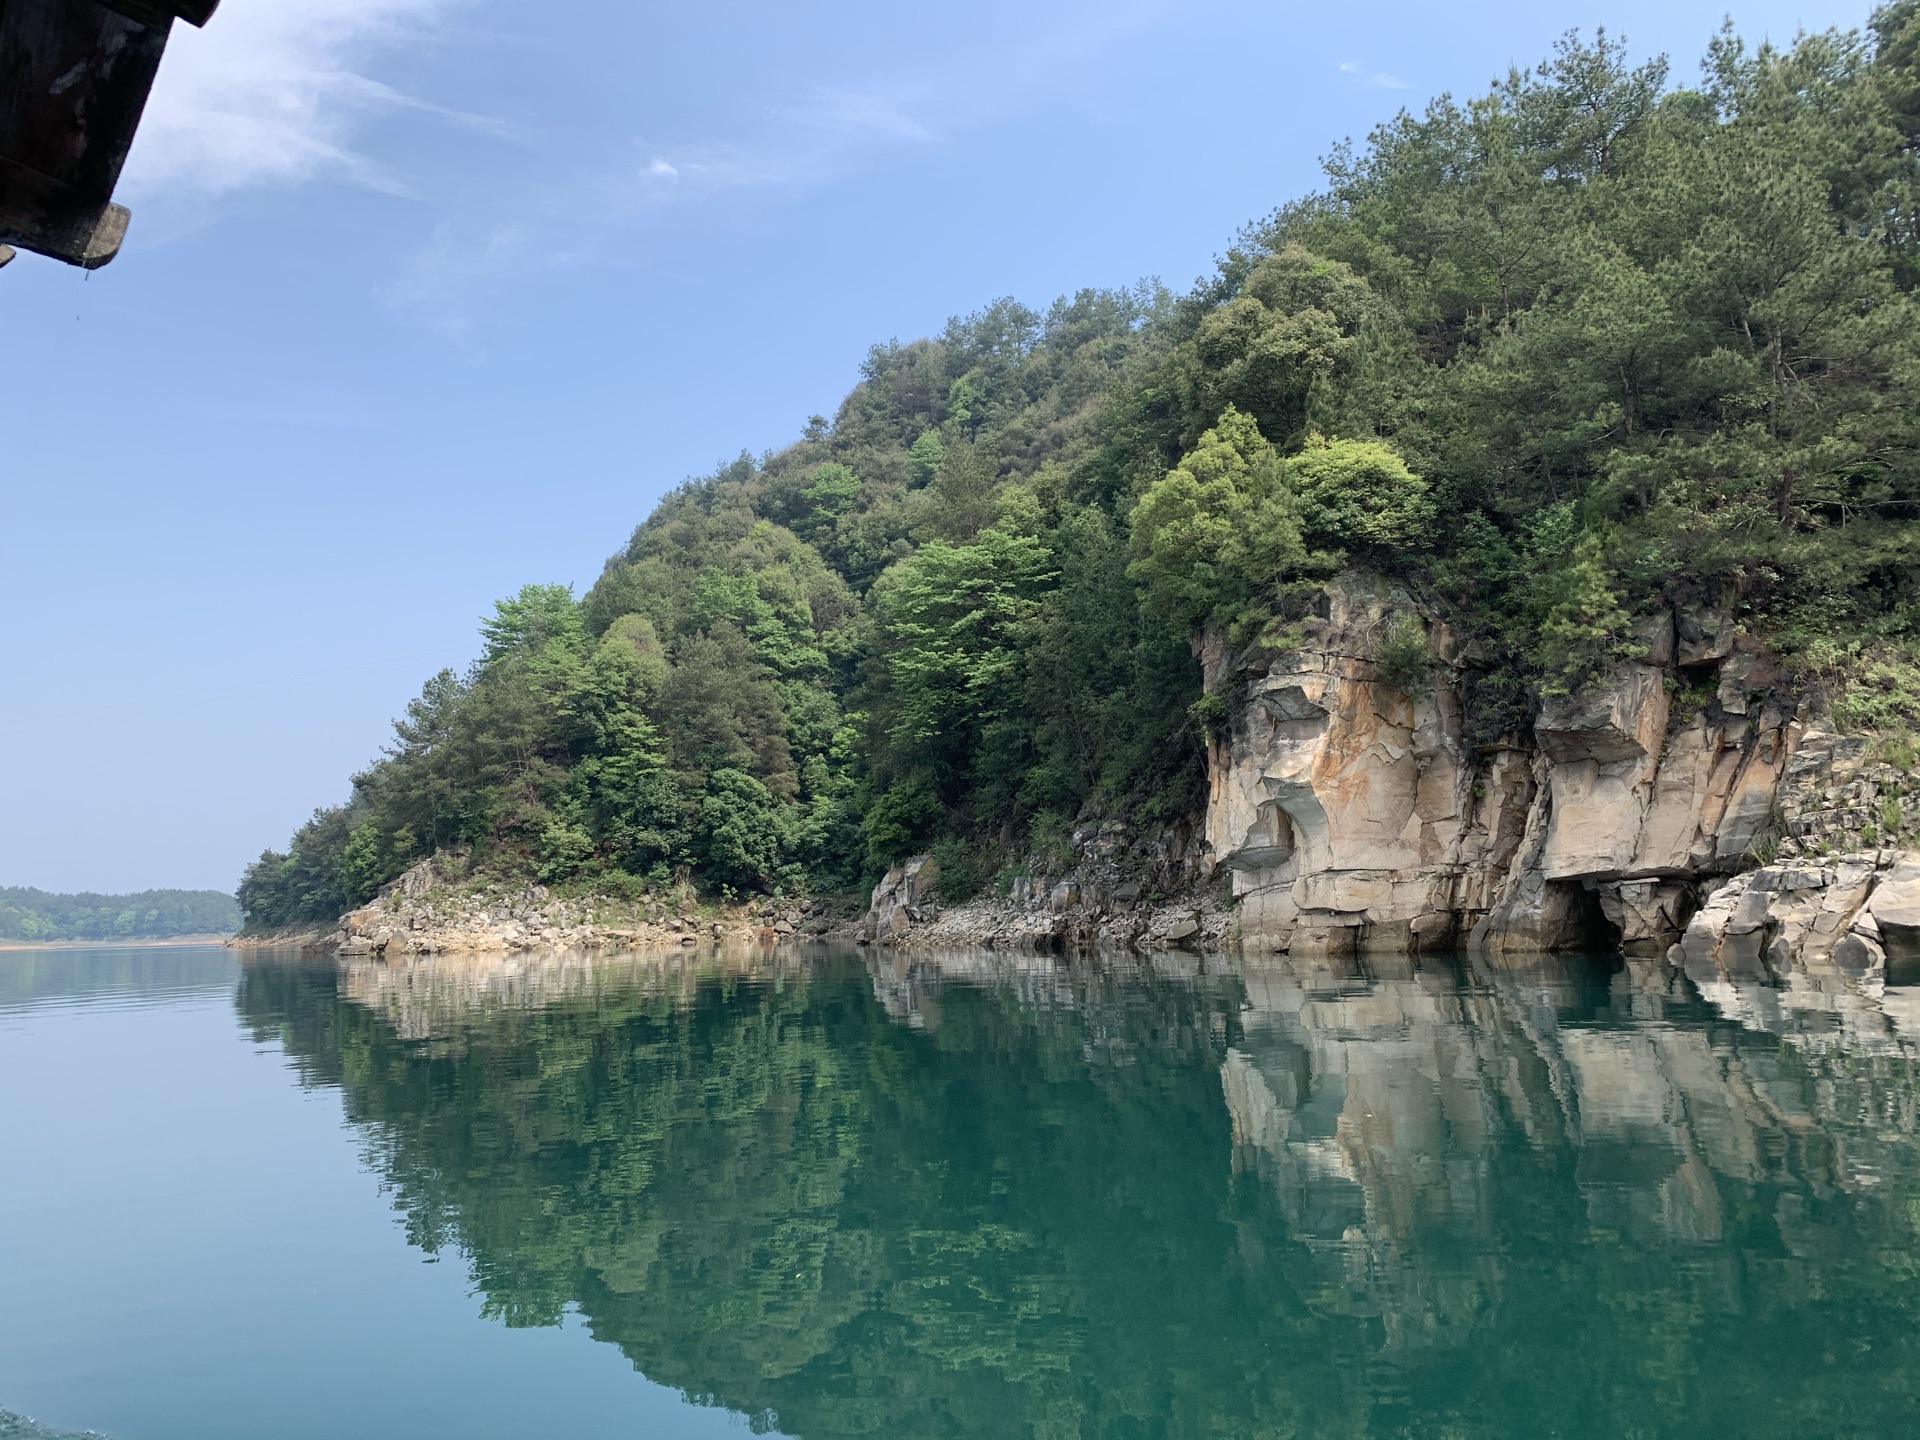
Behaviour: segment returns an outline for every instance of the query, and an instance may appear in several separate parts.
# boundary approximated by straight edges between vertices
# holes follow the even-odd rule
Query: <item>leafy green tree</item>
[[[860,480],[850,468],[841,464],[827,463],[814,470],[802,494],[808,508],[797,529],[804,536],[811,538],[829,533],[840,517],[856,507],[861,489]]]
[[[492,665],[512,655],[538,653],[550,646],[576,651],[584,644],[585,634],[583,620],[570,586],[528,584],[513,597],[496,602],[494,615],[483,622],[481,632],[484,643],[482,665]]]
[[[1297,498],[1298,525],[1305,539],[1328,546],[1361,551],[1393,551],[1417,547],[1429,539],[1436,513],[1425,482],[1413,473],[1391,448],[1376,441],[1330,440],[1316,434],[1284,465],[1285,485]]]
[[[345,806],[319,810],[293,837],[286,852],[265,851],[244,873],[237,895],[250,928],[275,929],[309,922],[333,920],[364,897],[350,891],[344,872],[344,858],[353,825]]]
[[[691,789],[703,788],[706,776],[717,769],[736,769],[753,774],[777,793],[791,796],[796,786],[778,693],[745,634],[725,621],[681,641],[663,686],[657,712],[668,741],[668,761]]]
[[[1309,557],[1301,538],[1299,504],[1289,485],[1286,468],[1251,416],[1230,406],[1182,462],[1145,490],[1131,517],[1133,558],[1127,573],[1142,586],[1146,605],[1191,630],[1218,621],[1242,633],[1264,621],[1268,613],[1267,598],[1279,580],[1307,564]]]
[[[930,428],[918,438],[908,450],[907,455],[914,484],[923,486],[931,482],[946,463],[946,447],[938,431]]]
[[[887,787],[867,810],[863,825],[868,852],[873,862],[882,867],[897,864],[923,849],[948,816],[936,779],[923,770],[906,775]]]
[[[913,510],[915,536],[964,544],[972,541],[995,520],[996,479],[972,442],[962,438],[945,449],[939,467],[927,487],[920,492]]]
[[[32,942],[147,939],[231,934],[240,928],[243,913],[234,896],[215,891],[155,890],[128,895],[54,894],[30,888],[0,888],[0,940]]]
[[[1320,415],[1325,391],[1355,366],[1362,352],[1361,331],[1380,308],[1366,283],[1343,263],[1314,254],[1297,245],[1287,245],[1253,264],[1238,294],[1204,317],[1179,363],[1190,417],[1210,424],[1228,408],[1244,413],[1274,442],[1290,449]]]
[[[888,571],[876,587],[877,641],[888,679],[887,734],[892,744],[903,747],[935,746],[948,755],[1016,704],[1022,653],[1038,616],[1041,592],[1057,577],[1052,554],[1040,536],[996,528],[985,529],[971,545],[933,541]]]
[[[785,872],[797,818],[790,807],[780,805],[766,785],[751,775],[736,769],[720,769],[709,776],[705,792],[700,800],[693,850],[709,881],[743,891],[770,889]]]

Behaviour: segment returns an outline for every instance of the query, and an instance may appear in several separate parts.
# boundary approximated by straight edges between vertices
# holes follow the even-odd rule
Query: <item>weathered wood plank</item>
[[[113,259],[126,228],[127,211],[110,203],[161,60],[174,14],[211,15],[213,0],[0,0],[0,239],[89,269]],[[134,10],[154,12],[152,20],[134,17]]]
[[[164,26],[175,18],[181,18],[198,27],[203,27],[217,8],[220,0],[100,0],[103,4],[131,18],[150,25]]]
[[[111,197],[165,48],[166,30],[138,23],[91,0],[0,0],[0,155],[80,189],[99,202]]]
[[[99,268],[116,257],[131,217],[125,208],[110,202],[92,201],[75,189],[0,155],[0,239],[86,269]]]

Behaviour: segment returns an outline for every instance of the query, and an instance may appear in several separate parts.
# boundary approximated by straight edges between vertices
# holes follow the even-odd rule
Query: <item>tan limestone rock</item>
[[[1666,727],[1668,708],[1664,672],[1656,666],[1629,664],[1580,691],[1544,705],[1535,730],[1543,752],[1554,764],[1550,777],[1552,820],[1541,864],[1546,880],[1559,880],[1620,872],[1631,868],[1649,806]]]

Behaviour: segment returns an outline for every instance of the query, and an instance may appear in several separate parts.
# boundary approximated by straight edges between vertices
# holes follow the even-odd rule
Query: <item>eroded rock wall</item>
[[[1897,771],[1870,760],[1866,742],[1824,733],[1801,705],[1770,655],[1711,609],[1652,617],[1638,635],[1640,654],[1572,694],[1545,700],[1529,730],[1478,746],[1469,740],[1465,701],[1477,659],[1403,588],[1352,572],[1329,584],[1298,648],[1234,657],[1213,641],[1204,648],[1209,689],[1243,685],[1232,728],[1213,745],[1206,836],[1212,861],[1230,873],[1248,949],[1299,953],[1400,952],[1467,944],[1479,950],[1548,950],[1620,944],[1637,953],[1664,954],[1717,885],[1775,855],[1833,851],[1920,822]],[[1388,638],[1425,635],[1431,663],[1423,677],[1394,672]]]
[[[1289,645],[1233,653],[1214,635],[1196,643],[1209,694],[1233,697],[1230,719],[1209,746],[1209,798],[1203,826],[1134,836],[1119,818],[1083,815],[1069,862],[1035,866],[1005,894],[947,909],[929,861],[915,860],[891,873],[875,892],[864,938],[893,946],[1002,944],[1031,949],[1240,945],[1251,952],[1335,955],[1469,949],[1489,953],[1623,947],[1635,955],[1666,956],[1706,907],[1731,904],[1729,885],[1774,860],[1806,860],[1854,874],[1858,864],[1834,859],[1870,849],[1895,857],[1866,867],[1883,875],[1920,831],[1920,778],[1874,755],[1867,739],[1830,734],[1770,653],[1711,605],[1656,615],[1639,623],[1635,655],[1571,694],[1546,698],[1522,730],[1489,738],[1474,726],[1469,703],[1485,661],[1409,591],[1380,577],[1351,571],[1326,584]],[[1866,901],[1836,877],[1831,902],[1837,914]],[[1766,942],[1798,923],[1782,915]]]
[[[1462,659],[1448,631],[1420,614],[1408,595],[1352,575],[1327,586],[1324,615],[1308,618],[1306,643],[1247,664],[1244,693],[1229,731],[1212,745],[1206,834],[1213,861],[1231,874],[1244,939],[1259,949],[1344,951],[1359,948],[1439,948],[1456,940],[1462,915],[1486,909],[1494,900],[1487,883],[1521,844],[1539,780],[1523,754],[1496,755],[1484,766],[1467,749],[1461,699],[1443,672],[1435,682],[1399,688],[1381,679],[1380,654],[1393,627],[1420,626],[1444,668]],[[1211,641],[1203,654],[1210,692],[1231,681],[1229,657]]]

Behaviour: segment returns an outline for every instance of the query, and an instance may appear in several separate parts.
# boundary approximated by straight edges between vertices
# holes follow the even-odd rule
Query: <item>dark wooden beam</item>
[[[175,18],[185,19],[196,27],[205,27],[221,0],[100,0],[108,7],[145,24],[163,26]]]
[[[0,244],[10,243],[87,269],[104,265],[117,254],[130,217],[112,198],[156,75],[174,18],[203,25],[219,0],[0,0]]]

